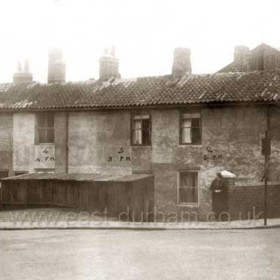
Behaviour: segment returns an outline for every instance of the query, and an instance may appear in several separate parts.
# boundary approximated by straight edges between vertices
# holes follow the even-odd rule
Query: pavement
[[[56,209],[45,208],[47,209],[10,210],[12,211],[0,211],[0,230],[9,230],[54,229],[90,229],[135,230],[222,230],[245,229],[256,229],[275,228],[280,227],[280,219],[268,219],[265,227],[263,219],[257,219],[219,222],[215,221],[205,222],[200,221],[178,222],[140,222],[118,221],[111,218],[97,215],[92,216],[92,213],[70,209],[60,208]]]

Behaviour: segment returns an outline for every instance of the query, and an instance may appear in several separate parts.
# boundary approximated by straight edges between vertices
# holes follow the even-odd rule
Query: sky
[[[126,78],[166,75],[171,73],[174,47],[187,47],[191,49],[191,55],[193,74],[214,73],[232,61],[234,46],[243,45],[253,48],[262,43],[266,43],[278,48],[280,44],[280,31],[279,0],[254,1],[246,0],[118,0],[0,0],[0,8],[1,12],[0,21],[0,82],[11,82],[13,73],[17,70],[17,62],[29,58],[31,71],[35,81],[45,83],[47,79],[47,56],[49,47],[62,47],[64,54],[64,60],[66,64],[66,81],[82,81],[91,78],[98,79],[99,59],[105,47],[115,46],[116,54],[119,59],[121,77]]]

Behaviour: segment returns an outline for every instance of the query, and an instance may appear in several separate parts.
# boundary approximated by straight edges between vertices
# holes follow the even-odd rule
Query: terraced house
[[[70,190],[66,188],[59,191],[57,205],[100,208],[114,204],[114,213],[129,206],[139,212],[144,211],[154,212],[156,217],[167,215],[181,217],[183,213],[192,213],[203,221],[212,210],[212,195],[210,187],[218,172],[227,170],[235,174],[237,178],[232,194],[235,199],[232,205],[240,209],[245,205],[259,205],[262,196],[260,187],[264,174],[264,157],[261,150],[261,142],[267,131],[272,142],[269,169],[269,180],[271,184],[271,197],[274,207],[270,215],[278,215],[280,170],[280,106],[280,52],[266,45],[262,45],[251,51],[244,47],[235,48],[234,62],[215,74],[199,75],[191,74],[190,50],[182,48],[175,49],[172,73],[166,76],[131,79],[120,78],[117,59],[113,52],[107,52],[100,60],[100,79],[77,83],[65,82],[65,68],[60,50],[50,51],[48,85],[34,82],[27,66],[14,75],[14,84],[0,84],[0,161],[1,177],[10,177],[2,182],[6,187],[3,195],[3,204],[33,204],[37,200],[38,204],[49,203],[51,198],[62,185],[75,186]],[[44,186],[28,198],[28,185]],[[88,190],[81,194],[77,189],[80,182],[88,185],[79,187]],[[79,192],[79,203],[74,202]]]

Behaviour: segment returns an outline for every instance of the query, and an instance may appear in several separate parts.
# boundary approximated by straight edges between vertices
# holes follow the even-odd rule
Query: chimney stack
[[[18,84],[28,82],[32,82],[33,80],[33,76],[31,72],[29,72],[29,61],[27,60],[25,60],[24,65],[24,70],[22,70],[22,66],[21,62],[18,62],[17,72],[13,74],[13,82],[14,84]]]
[[[246,46],[236,46],[234,49],[234,62],[237,66],[237,69],[242,72],[245,72],[250,71],[250,51],[248,47]]]
[[[190,57],[191,53],[190,49],[186,48],[175,48],[174,53],[173,63],[172,72],[172,76],[175,78],[181,78],[186,74],[191,74],[192,72],[191,63],[191,59]]]
[[[111,50],[105,49],[104,52],[103,56],[100,58],[99,69],[99,80],[101,81],[105,81],[111,78],[120,78],[119,69],[119,62],[115,55],[115,48],[113,47],[112,46]]]
[[[58,48],[50,48],[48,54],[48,83],[65,83],[65,74],[66,70],[65,68],[65,64],[63,60],[63,54],[62,49]]]

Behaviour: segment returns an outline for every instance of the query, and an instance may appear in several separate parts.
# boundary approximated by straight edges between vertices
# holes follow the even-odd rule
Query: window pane
[[[194,144],[198,144],[202,141],[201,140],[200,128],[192,128],[191,133],[192,139],[192,143]]]
[[[135,120],[134,123],[134,129],[142,129],[142,121],[140,120]]]
[[[38,115],[38,127],[41,128],[46,126],[45,121],[45,114],[42,113]]]
[[[191,128],[182,128],[182,143],[191,143]]]
[[[46,143],[47,141],[47,131],[44,129],[39,129],[38,131],[39,143]]]
[[[49,113],[47,114],[46,115],[47,123],[47,127],[52,128],[50,127],[54,127],[54,114],[53,113]]]
[[[147,130],[151,129],[150,128],[150,120],[148,119],[144,119],[146,120],[142,120],[142,129]]]
[[[150,143],[150,130],[143,130],[142,133],[142,138],[143,136],[142,140],[142,144],[145,145],[149,145]]]
[[[134,122],[133,139],[133,144],[140,145],[142,144],[142,121],[140,120],[135,120]]]
[[[179,202],[182,203],[197,203],[198,201],[198,183],[197,185],[198,174],[195,172],[181,172],[180,175],[179,195]]]
[[[134,119],[133,124],[133,128],[132,143],[136,145],[150,145],[151,139],[150,130],[150,126],[151,122],[149,116],[145,116],[135,116]]]
[[[195,128],[200,127],[200,119],[192,119],[192,127],[197,127]]]
[[[180,195],[180,203],[196,203],[198,202],[197,189],[195,188],[180,188],[179,197]]]
[[[47,143],[54,143],[54,129],[48,129],[47,132]]]
[[[191,127],[191,123],[192,123],[191,119],[183,119],[182,122],[182,126],[183,128],[186,127],[188,128]]]

